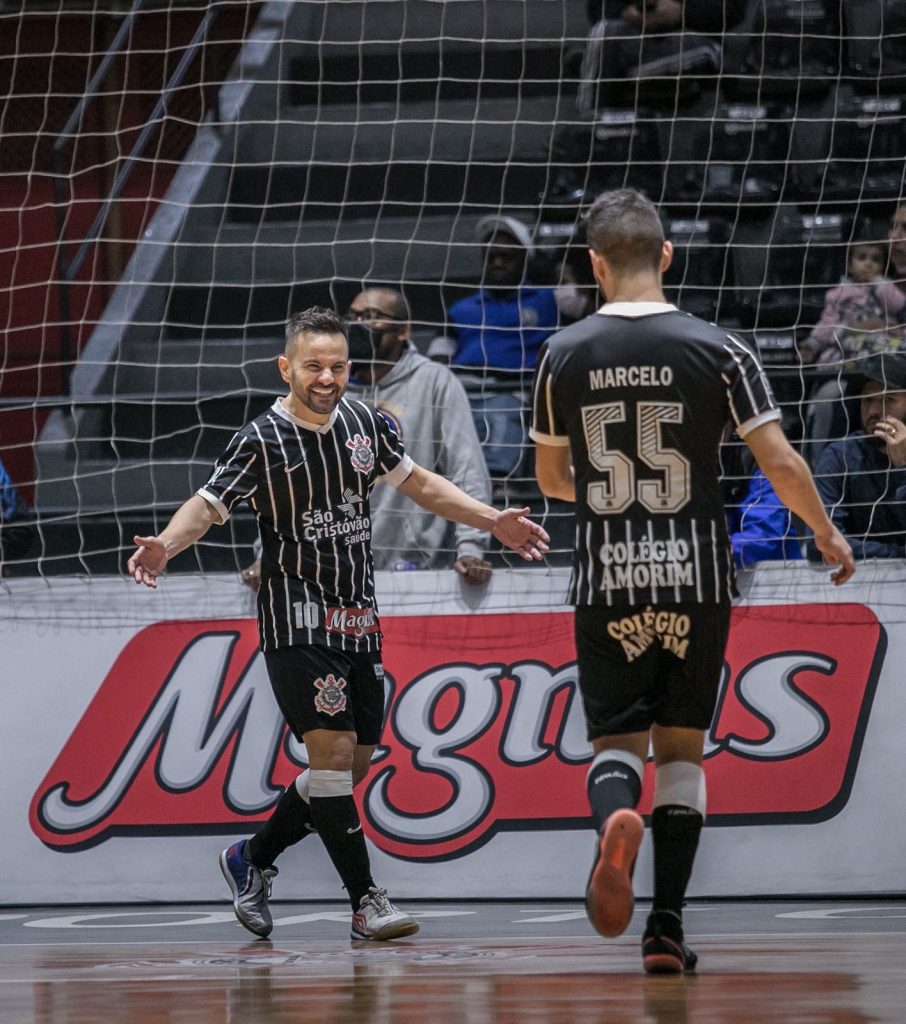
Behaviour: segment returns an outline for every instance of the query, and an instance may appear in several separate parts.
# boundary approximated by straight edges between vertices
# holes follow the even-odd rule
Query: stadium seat
[[[837,283],[845,267],[845,252],[852,233],[850,218],[839,212],[804,213],[796,208],[780,206],[772,217],[750,227],[742,223],[734,234],[732,247],[736,291],[732,310],[743,327],[769,329],[811,328],[820,317],[826,290]]]
[[[792,110],[782,104],[738,103],[719,103],[710,117],[698,117],[685,123],[681,116],[674,122],[670,161],[667,171],[666,195],[671,203],[683,202],[730,207],[741,203],[743,207],[780,201],[783,195],[790,144]]]
[[[562,129],[554,145],[553,160],[559,163],[560,169],[540,198],[542,206],[549,210],[556,208],[571,210],[586,204],[602,191],[627,186],[644,192],[655,201],[660,200],[663,183],[663,168],[656,114],[648,109],[612,108],[600,112],[594,122],[570,124]]]
[[[725,95],[738,99],[766,100],[771,99],[797,99],[806,96],[826,93],[838,79],[840,68],[840,48],[838,4],[835,0],[814,0],[795,2],[788,0],[762,0],[750,4],[748,14],[734,33],[729,34],[724,44],[724,72],[721,86]]]
[[[672,242],[674,247],[673,261],[664,278],[664,293],[683,310],[711,321],[719,319],[722,294],[732,280],[732,269],[727,258],[730,223],[715,217],[684,217],[668,216],[663,218],[665,234]]]
[[[833,122],[825,125],[827,159],[815,163],[804,182],[803,194],[813,196],[820,200],[869,200],[902,194],[906,172],[906,99],[900,96],[887,95],[883,96],[843,96],[836,101]]]
[[[872,95],[880,93],[906,93],[906,0],[843,0],[843,6],[847,44],[847,72],[857,90]]]

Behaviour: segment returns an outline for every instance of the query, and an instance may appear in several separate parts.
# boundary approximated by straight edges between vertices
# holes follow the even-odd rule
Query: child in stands
[[[875,241],[857,241],[850,246],[847,263],[847,274],[838,285],[828,290],[821,318],[808,339],[799,346],[804,362],[822,362],[848,358],[882,349],[899,347],[902,332],[889,332],[902,324],[906,310],[906,295],[891,281],[884,276],[888,255],[885,244]]]

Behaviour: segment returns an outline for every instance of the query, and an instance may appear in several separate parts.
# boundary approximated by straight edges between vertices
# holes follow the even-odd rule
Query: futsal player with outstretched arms
[[[256,834],[225,849],[219,858],[239,922],[259,936],[269,935],[273,925],[268,903],[279,854],[314,830],[319,834],[347,892],[353,911],[351,933],[353,939],[391,939],[415,933],[419,926],[413,917],[395,907],[373,878],[352,788],[364,779],[383,728],[384,696],[380,625],[375,597],[368,496],[378,480],[397,488],[427,511],[489,532],[528,561],[541,559],[549,538],[542,528],[525,517],[528,509],[497,510],[468,496],[446,479],[415,464],[386,420],[366,404],[344,398],[349,375],[347,325],[331,310],[314,307],[292,317],[287,324],[285,350],[276,360],[289,394],[237,432],[215,465],[207,483],[181,506],[158,537],[138,537],[127,569],[136,582],[155,587],[169,560],[199,540],[213,524],[223,524],[240,502],[247,502],[256,514],[263,550],[257,604],[260,644],[277,702],[293,734],[305,743],[310,765],[284,792],[269,820]]]
[[[718,449],[729,422],[745,440],[782,501],[809,526],[837,585],[855,572],[851,548],[826,515],[806,464],[789,444],[780,425],[780,413],[756,353],[733,333],[680,311],[665,300],[660,281],[673,256],[654,205],[632,189],[602,194],[591,208],[587,227],[592,269],[607,302],[597,312],[553,335],[541,351],[534,381],[531,435],[536,444],[536,476],[544,494],[575,503],[575,544],[569,601],[574,604],[579,686],[594,754],[587,776],[587,791],[598,839],[585,897],[589,919],[599,933],[613,937],[625,931],[633,910],[632,871],[645,828],[638,812],[645,763],[651,746],[656,767],[651,826],[654,848],[654,896],[641,943],[645,971],[680,973],[694,969],[697,957],[684,943],[682,906],[706,812],[706,788],[702,762],[704,738],[714,713],[735,591],[733,566],[718,478]]]

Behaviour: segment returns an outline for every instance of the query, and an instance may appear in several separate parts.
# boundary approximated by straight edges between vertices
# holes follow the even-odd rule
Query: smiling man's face
[[[346,389],[349,377],[348,344],[343,334],[300,332],[287,343],[285,354],[277,358],[281,375],[290,388],[287,404],[289,411],[300,418],[318,423],[326,423]]]

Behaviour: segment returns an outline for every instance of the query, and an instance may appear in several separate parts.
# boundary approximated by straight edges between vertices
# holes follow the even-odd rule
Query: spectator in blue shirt
[[[796,536],[789,511],[781,502],[763,472],[758,468],[747,447],[734,434],[730,443],[722,448],[721,461],[728,529],[735,563],[738,569],[752,568],[760,561],[789,561],[803,559],[800,542]]]
[[[777,560],[798,560],[803,557],[799,542],[793,532],[790,512],[780,501],[761,469],[756,469],[749,481],[749,486],[738,507],[728,511],[728,522],[735,565],[739,569],[750,568],[760,561]]]
[[[834,523],[847,538],[857,559],[880,558],[901,558],[906,556],[906,353],[881,353],[859,361],[857,370],[849,375],[847,390],[849,397],[859,397],[862,429],[826,446],[819,457],[815,472],[817,490]],[[811,541],[808,547],[809,558],[816,560],[820,557]]]
[[[527,448],[524,414],[528,401],[527,389],[542,343],[558,328],[558,310],[554,288],[534,285],[527,275],[535,251],[528,228],[514,217],[488,217],[478,222],[476,233],[479,241],[486,246],[481,289],[452,304],[447,314],[450,335],[433,339],[428,355],[441,361],[449,361],[459,373],[469,395],[473,415],[490,473],[497,475],[512,475],[520,468]]]

